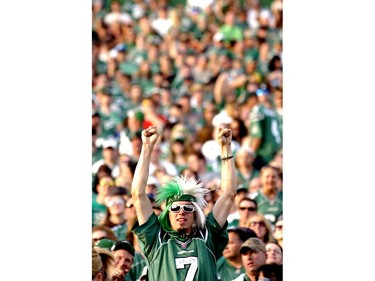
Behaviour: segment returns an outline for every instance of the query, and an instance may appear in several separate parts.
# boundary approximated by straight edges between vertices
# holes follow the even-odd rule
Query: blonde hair
[[[104,248],[97,247],[93,245],[92,252],[92,275],[94,276],[101,271],[103,272],[103,280],[106,281],[111,281],[112,279],[112,273],[114,269],[115,259],[112,253],[108,250]]]
[[[263,239],[260,238],[264,243],[271,242],[275,241],[273,237],[273,233],[271,224],[269,220],[265,218],[265,216],[261,213],[257,212],[257,213],[250,217],[249,218],[245,225],[246,227],[250,228],[250,224],[253,219],[262,220],[260,221],[264,222],[266,229],[266,233]]]
[[[96,250],[94,246],[94,244],[92,244],[92,276],[96,276],[102,269],[103,268],[103,264],[100,256]]]

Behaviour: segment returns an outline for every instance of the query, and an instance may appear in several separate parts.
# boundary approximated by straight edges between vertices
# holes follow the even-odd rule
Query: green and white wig
[[[164,230],[170,233],[174,232],[171,228],[169,220],[169,209],[171,205],[175,202],[180,201],[190,201],[194,207],[196,215],[196,226],[198,229],[202,229],[205,227],[206,219],[203,209],[207,204],[203,196],[210,191],[204,187],[202,182],[192,177],[188,178],[182,175],[179,176],[173,179],[169,180],[162,185],[157,192],[156,197],[156,204],[160,206],[163,202],[167,202],[165,208],[159,216],[159,221],[161,226]]]

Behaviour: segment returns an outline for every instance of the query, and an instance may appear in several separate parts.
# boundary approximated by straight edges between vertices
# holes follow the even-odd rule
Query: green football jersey
[[[258,157],[258,155],[262,158],[265,163],[267,163],[272,160],[277,151],[281,148],[282,141],[281,136],[280,127],[276,113],[270,109],[266,108],[262,105],[256,105],[252,110],[250,114],[250,138],[261,138],[262,140],[261,144],[256,153]]]
[[[242,267],[238,269],[234,267],[223,257],[222,257],[218,260],[217,265],[217,271],[219,279],[219,280],[224,281],[230,281],[236,278],[245,272],[243,267]]]
[[[238,185],[242,185],[246,187],[248,187],[251,180],[254,178],[259,176],[259,171],[255,169],[254,169],[252,173],[249,177],[245,177],[239,170],[236,170],[237,184]]]
[[[133,227],[132,231],[138,236],[140,246],[146,257],[148,268],[148,280],[153,281],[167,280],[169,281],[218,280],[216,268],[216,260],[221,257],[223,251],[228,241],[227,222],[222,229],[215,219],[212,213],[209,213],[206,222],[206,227],[198,232],[186,241],[182,242],[172,237],[162,229],[156,215],[152,214],[148,221],[140,226],[137,221]]]
[[[127,230],[128,226],[127,222],[124,222],[124,223],[116,225],[111,227],[111,229],[115,234],[117,238],[117,240],[126,240],[127,234]]]
[[[271,223],[275,223],[277,219],[283,212],[282,192],[278,192],[277,196],[273,202],[270,202],[266,196],[260,191],[259,191],[257,195],[253,198],[257,202],[258,208],[258,212],[262,213]]]

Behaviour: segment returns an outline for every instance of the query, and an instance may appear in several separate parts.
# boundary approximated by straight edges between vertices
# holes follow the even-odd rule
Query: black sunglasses
[[[170,205],[172,206],[168,209],[172,212],[178,213],[181,209],[182,208],[184,212],[189,213],[195,212],[194,211],[194,206],[192,205]]]
[[[255,227],[253,226],[259,225],[261,227],[266,227],[266,225],[263,221],[259,221],[259,222],[254,221],[250,223],[250,227]]]
[[[257,208],[251,207],[239,207],[240,210],[247,210],[252,212],[257,210],[255,209]]]

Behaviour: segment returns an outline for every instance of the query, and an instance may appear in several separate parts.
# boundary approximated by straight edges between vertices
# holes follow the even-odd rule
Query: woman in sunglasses
[[[249,218],[248,222],[247,227],[254,231],[257,235],[257,237],[265,243],[267,243],[271,241],[274,241],[271,224],[268,219],[266,219],[264,215],[258,212]]]
[[[231,147],[232,133],[229,128],[217,127],[217,140],[219,144],[222,159],[221,186],[222,192],[209,214],[205,215],[203,209],[206,204],[204,196],[209,190],[198,180],[192,177],[179,176],[164,183],[157,192],[156,203],[164,208],[159,217],[154,214],[151,203],[146,194],[145,190],[148,176],[151,153],[159,136],[156,127],[152,126],[142,132],[142,149],[132,185],[132,197],[138,219],[131,230],[138,236],[140,246],[148,260],[148,280],[167,280],[171,281],[190,280],[217,280],[216,261],[221,255],[228,241],[227,224],[227,218],[233,204],[236,193],[235,186],[235,169]]]

